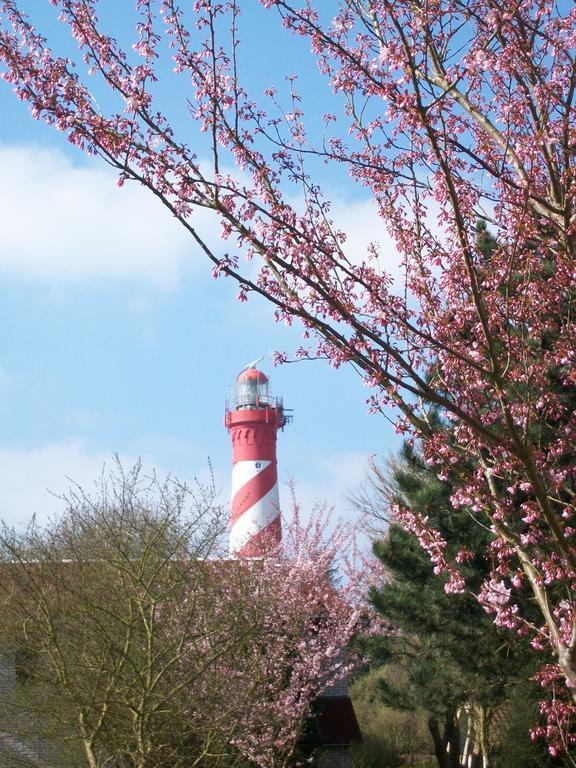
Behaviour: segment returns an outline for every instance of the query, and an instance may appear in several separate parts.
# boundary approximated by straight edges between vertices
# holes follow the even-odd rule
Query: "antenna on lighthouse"
[[[229,547],[230,555],[237,557],[261,557],[268,551],[281,543],[281,522],[278,487],[276,451],[277,432],[292,419],[285,412],[282,400],[271,395],[268,377],[255,366],[264,358],[260,357],[243,368],[236,380],[230,401],[226,407],[225,424],[231,436],[233,453],[231,530]]]
[[[255,368],[257,364],[263,360],[265,358],[261,357],[260,357],[253,361],[254,362],[249,363],[244,367],[243,371],[247,370],[251,368]]]

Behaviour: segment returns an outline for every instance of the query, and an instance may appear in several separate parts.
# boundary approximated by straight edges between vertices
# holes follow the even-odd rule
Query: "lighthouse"
[[[232,504],[229,552],[233,557],[259,557],[272,547],[279,545],[281,541],[281,520],[279,504],[276,451],[277,432],[289,422],[281,399],[272,397],[268,377],[256,367],[257,360],[244,368],[237,377],[230,400],[226,405],[225,424],[232,438]]]

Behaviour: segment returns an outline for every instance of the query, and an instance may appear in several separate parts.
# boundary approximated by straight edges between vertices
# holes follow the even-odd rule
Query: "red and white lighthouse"
[[[238,557],[260,557],[270,548],[281,543],[281,520],[279,504],[276,451],[277,431],[285,426],[288,419],[281,399],[271,397],[268,377],[255,367],[258,360],[244,368],[238,376],[234,386],[231,400],[226,407],[225,424],[231,435],[233,452],[231,529],[229,547],[230,555]]]

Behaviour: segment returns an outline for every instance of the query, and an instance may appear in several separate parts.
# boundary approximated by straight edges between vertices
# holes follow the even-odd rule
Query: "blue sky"
[[[229,494],[230,444],[222,420],[228,388],[245,363],[261,355],[273,389],[294,411],[294,422],[279,438],[278,458],[281,484],[293,477],[306,508],[318,497],[336,505],[339,514],[350,514],[343,497],[360,482],[371,454],[392,452],[400,443],[385,418],[367,415],[362,380],[351,370],[332,371],[322,362],[308,362],[272,369],[267,359],[273,349],[293,350],[300,342],[300,329],[275,325],[270,308],[259,298],[242,305],[235,301],[236,287],[231,282],[211,280],[210,267],[180,227],[149,193],[129,184],[119,190],[113,173],[102,163],[80,155],[67,144],[64,136],[32,120],[5,83],[0,82],[0,212],[0,518],[19,524],[35,512],[41,519],[58,511],[60,502],[47,491],[61,492],[68,486],[67,476],[88,487],[115,452],[128,464],[141,457],[146,467],[186,479],[206,477],[209,456],[225,501]],[[338,176],[329,180],[336,218],[358,249],[370,239],[387,240],[368,202]],[[281,83],[296,50],[288,45],[273,67],[249,55],[246,76],[255,87]],[[268,39],[266,18],[253,11],[251,34]],[[206,213],[195,219],[213,239],[217,230]],[[312,73],[305,88],[318,87]]]

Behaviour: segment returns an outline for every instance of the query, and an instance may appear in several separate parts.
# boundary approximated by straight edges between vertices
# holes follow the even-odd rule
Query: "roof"
[[[245,369],[238,375],[237,379],[237,383],[249,381],[256,381],[259,383],[268,383],[268,378],[265,374],[254,367],[250,367]]]
[[[317,713],[316,719],[320,733],[320,740],[323,747],[336,746],[348,746],[356,742],[362,742],[362,737],[352,702],[349,696],[334,697],[330,696],[321,696],[317,701],[316,707]]]

